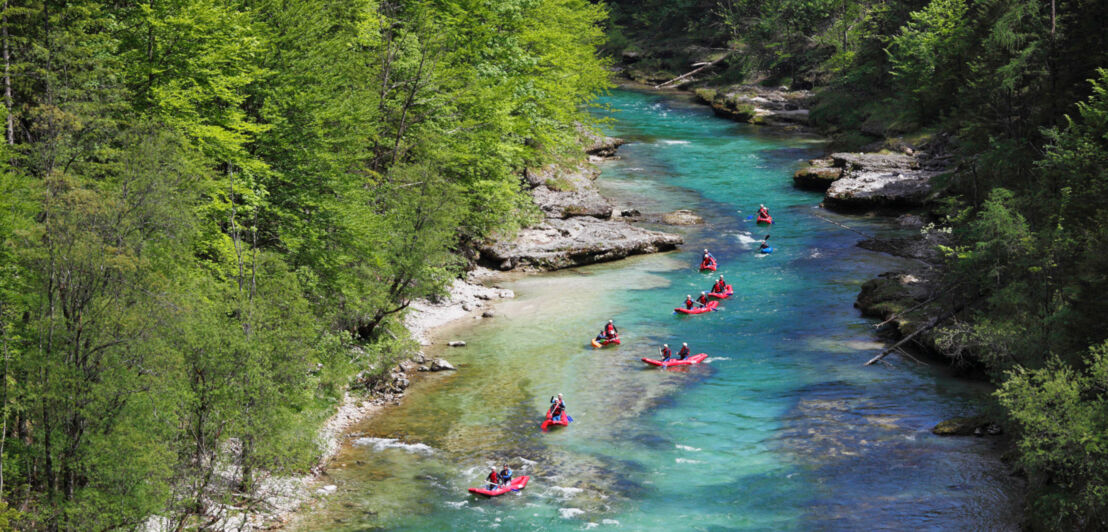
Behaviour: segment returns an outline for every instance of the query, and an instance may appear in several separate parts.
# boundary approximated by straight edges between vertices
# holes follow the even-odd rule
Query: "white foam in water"
[[[602,524],[607,525],[613,526],[617,526],[621,523],[617,520],[611,519],[603,519],[601,522]]]
[[[661,143],[669,145],[683,145],[690,144],[690,141],[684,140],[660,140]]]
[[[680,464],[701,464],[704,462],[697,460],[682,458],[676,458],[675,461]]]
[[[822,257],[822,254],[819,249],[815,249],[810,253],[809,258],[817,258]]]
[[[577,508],[562,508],[558,510],[561,517],[565,519],[570,519],[577,516],[585,513],[584,510]]]
[[[749,245],[756,243],[761,241],[754,238],[748,234],[737,234],[737,239],[740,243]]]
[[[415,454],[422,454],[429,455],[434,452],[433,448],[425,444],[420,443],[410,444],[402,442],[400,440],[389,438],[383,438],[363,437],[355,440],[354,445],[359,446],[370,447],[379,452],[390,448],[400,449]]]
[[[459,509],[468,504],[468,501],[464,500],[462,501],[447,501],[444,503],[452,508]]]
[[[598,523],[592,522],[588,522],[584,527],[585,530],[596,528],[600,526]]]
[[[676,447],[677,449],[687,451],[693,452],[697,452],[701,451],[701,449],[685,445],[677,444]]]
[[[549,489],[552,491],[558,492],[562,498],[569,498],[581,493],[584,489],[569,487],[553,486]]]
[[[533,465],[537,463],[536,461],[529,460],[525,458],[521,457],[517,457],[517,460],[524,464],[529,465]]]
[[[711,363],[717,361],[727,361],[732,359],[729,357],[709,357],[704,360],[704,363]]]

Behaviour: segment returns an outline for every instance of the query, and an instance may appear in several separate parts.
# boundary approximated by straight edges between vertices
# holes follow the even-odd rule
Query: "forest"
[[[355,378],[371,380],[414,346],[396,320],[413,299],[438,294],[466,265],[457,250],[495,230],[507,231],[536,215],[520,186],[521,169],[577,155],[584,105],[610,82],[599,54],[604,7],[581,0],[438,1],[8,0],[1,13],[5,123],[0,160],[0,345],[2,351],[0,451],[0,529],[87,530],[134,529],[158,515],[173,529],[203,527],[209,506],[222,503],[249,509],[259,476],[307,470],[319,452],[313,436]]]
[[[981,366],[999,387],[995,395],[1017,440],[1012,454],[1016,469],[1028,479],[1027,526],[1036,530],[1099,530],[1108,526],[1108,309],[1108,69],[1108,2],[1074,0],[922,0],[898,1],[818,0],[650,0],[643,2],[612,0],[608,48],[613,55],[631,53],[649,68],[674,76],[690,69],[689,64],[730,54],[707,84],[752,83],[816,90],[812,119],[840,148],[853,149],[888,138],[929,139],[948,134],[957,160],[944,179],[942,195],[934,202],[930,213],[954,234],[942,283],[956,293],[957,318],[941,327],[942,349],[959,363]]]

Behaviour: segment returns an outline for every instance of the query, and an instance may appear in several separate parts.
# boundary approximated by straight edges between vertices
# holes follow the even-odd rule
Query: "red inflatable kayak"
[[[598,342],[595,338],[591,341],[591,345],[595,348],[601,348],[613,343],[617,345],[621,344],[621,340],[617,337],[615,338],[606,340],[602,342]]]
[[[700,271],[717,271],[717,264],[715,260],[711,260],[706,264],[702,262],[700,266]]]
[[[490,490],[485,488],[468,488],[468,492],[492,497],[499,496],[514,490],[517,491],[523,489],[527,484],[529,480],[529,476],[521,476],[512,479],[509,485],[501,486],[494,490]]]
[[[547,416],[541,425],[541,429],[545,431],[552,427],[560,426],[563,427],[567,426],[573,419],[565,412],[556,419],[552,419],[549,410]]]
[[[734,294],[733,289],[731,284],[726,285],[723,293],[710,292],[706,296],[719,299],[725,299]]]
[[[675,308],[674,311],[678,313],[687,314],[700,314],[710,312],[716,309],[718,305],[718,301],[709,301],[705,307],[695,307],[692,309],[687,309],[683,307]]]
[[[646,358],[640,359],[644,362],[651,365],[662,367],[666,367],[684,365],[690,365],[699,364],[709,356],[704,353],[698,353],[700,354],[693,355],[684,360],[672,359],[664,363],[658,360]]]
[[[772,224],[773,222],[772,216],[768,216],[764,217],[759,216],[756,221],[759,224]]]

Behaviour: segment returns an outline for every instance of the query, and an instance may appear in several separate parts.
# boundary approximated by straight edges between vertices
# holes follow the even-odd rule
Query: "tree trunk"
[[[7,141],[9,145],[14,145],[14,131],[13,104],[10,67],[10,51],[8,21],[7,11],[9,3],[6,0],[3,5],[4,13],[0,22],[2,26],[2,51],[4,63],[4,79],[5,103],[7,110],[6,129]],[[0,480],[0,487],[2,487],[2,480]],[[0,444],[0,450],[2,450],[2,444]]]

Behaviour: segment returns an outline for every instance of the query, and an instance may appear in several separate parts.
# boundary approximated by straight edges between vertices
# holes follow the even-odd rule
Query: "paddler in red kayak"
[[[720,275],[718,281],[713,285],[712,292],[715,293],[720,294],[724,293],[726,286],[723,275]]]
[[[704,248],[701,265],[701,269],[705,268],[715,261],[714,256],[710,253],[708,249]]]
[[[488,490],[494,490],[498,488],[500,484],[500,477],[495,466],[492,466],[490,474],[485,478],[488,483]]]
[[[608,338],[613,339],[618,337],[618,329],[614,325],[613,320],[610,319],[604,329],[604,332]]]
[[[708,298],[706,294],[706,292],[702,291],[700,296],[699,296],[697,300],[696,300],[700,307],[706,307],[708,302]]]
[[[556,398],[552,398],[551,401],[552,405],[548,411],[548,413],[551,419],[559,418],[559,416],[563,415],[565,411],[565,405],[562,394],[559,393]]]
[[[671,359],[672,355],[671,349],[669,348],[668,344],[664,344],[660,349],[660,354],[662,358],[661,362],[665,363]]]
[[[678,360],[685,360],[690,354],[690,350],[687,344],[683,342],[682,347],[679,351],[678,356]]]
[[[757,213],[758,218],[764,219],[769,218],[769,213],[768,208],[766,208],[764,204],[760,204],[760,207]]]
[[[687,310],[691,310],[695,305],[695,303],[691,297],[691,295],[687,295],[684,303]]]

